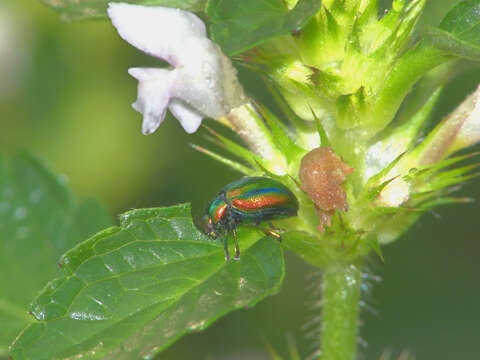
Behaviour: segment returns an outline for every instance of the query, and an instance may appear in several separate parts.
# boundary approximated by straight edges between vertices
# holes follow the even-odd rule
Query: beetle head
[[[204,218],[205,223],[204,230],[206,235],[214,239],[218,238],[218,234],[213,223],[212,219],[209,215],[205,215]]]

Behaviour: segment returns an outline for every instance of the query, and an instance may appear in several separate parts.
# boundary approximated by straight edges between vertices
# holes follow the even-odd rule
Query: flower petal
[[[134,109],[143,114],[143,119],[142,130],[143,134],[148,135],[154,132],[165,118],[167,107],[170,101],[172,87],[175,81],[176,71],[172,71],[164,69],[148,68],[130,68],[129,74],[139,80],[138,89],[137,101],[132,105]]]
[[[214,43],[206,38],[190,44],[191,54],[188,56],[189,60],[180,70],[178,76],[177,81],[173,90],[174,96],[181,99],[188,104],[204,115],[213,118],[218,118],[226,113],[226,108],[222,77],[223,76],[219,54]]]
[[[232,109],[241,105],[246,102],[246,98],[236,76],[236,71],[231,64],[230,60],[222,53],[218,45],[206,38],[200,38],[189,43],[189,53],[184,53],[185,59],[183,65],[179,70],[177,81],[173,90],[174,96],[181,99],[206,117],[217,119],[226,114]]]
[[[172,99],[170,103],[169,108],[170,112],[177,118],[186,132],[190,134],[196,132],[200,125],[203,117],[196,111],[191,107],[180,100],[176,99]]]
[[[144,6],[122,3],[109,3],[108,14],[121,37],[132,45],[148,54],[162,59],[175,66],[182,61],[181,56],[186,47],[185,40],[194,37],[206,37],[206,29],[204,24],[195,14],[175,8]]]

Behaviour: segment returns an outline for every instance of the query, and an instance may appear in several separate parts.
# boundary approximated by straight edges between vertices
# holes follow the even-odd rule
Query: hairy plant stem
[[[351,263],[336,263],[331,265],[324,269],[323,275],[322,294],[323,304],[321,338],[321,360],[354,360],[356,356],[356,350],[358,326],[359,304],[361,293],[360,287],[361,283],[361,262],[353,264]]]

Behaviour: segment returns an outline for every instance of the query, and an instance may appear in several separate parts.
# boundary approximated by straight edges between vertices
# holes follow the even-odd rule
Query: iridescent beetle
[[[271,229],[264,229],[259,226],[261,222],[292,217],[297,215],[298,207],[298,201],[292,192],[284,185],[277,181],[270,178],[262,177],[245,177],[228,185],[223,189],[219,193],[210,203],[204,216],[205,224],[205,233],[212,238],[217,239],[222,233],[223,237],[226,261],[230,259],[228,247],[228,233],[233,232],[235,244],[235,255],[234,259],[240,259],[240,252],[238,244],[236,228],[238,224],[242,223],[255,225],[268,235],[273,236],[280,240],[281,236],[273,227],[269,222]]]

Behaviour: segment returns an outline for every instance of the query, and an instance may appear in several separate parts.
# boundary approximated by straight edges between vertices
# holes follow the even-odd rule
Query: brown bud
[[[305,191],[312,200],[316,206],[320,220],[319,231],[323,233],[323,226],[330,226],[330,218],[336,210],[348,211],[348,205],[345,192],[342,186],[346,179],[347,175],[352,173],[354,169],[346,165],[338,155],[329,147],[320,147],[311,151],[302,158],[299,174],[302,184],[301,188]]]

